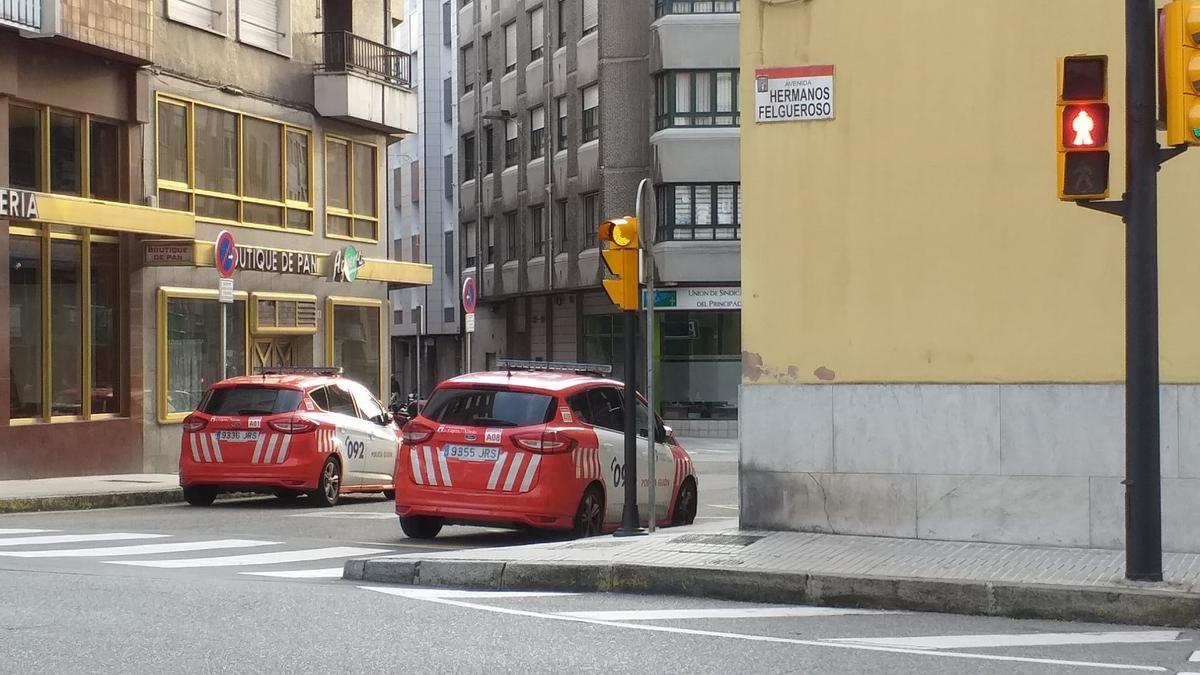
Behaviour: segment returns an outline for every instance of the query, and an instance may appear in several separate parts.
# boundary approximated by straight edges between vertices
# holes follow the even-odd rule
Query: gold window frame
[[[325,341],[325,363],[330,366],[334,366],[334,344],[335,340],[334,309],[338,306],[376,307],[380,315],[379,343],[380,355],[379,392],[384,396],[387,392],[387,373],[389,372],[388,347],[390,331],[385,328],[390,325],[387,314],[388,304],[381,299],[340,296],[327,296],[325,306]]]
[[[169,299],[218,299],[217,289],[206,289],[163,286],[158,289],[156,322],[157,326],[156,344],[157,382],[156,402],[158,423],[163,424],[181,423],[190,412],[172,413],[168,411],[167,393],[169,384],[167,345],[168,341],[167,308]],[[246,303],[247,319],[243,323],[243,350],[244,356],[243,373],[250,373],[251,354],[249,346],[250,337],[249,328],[249,299],[247,291],[234,291],[235,304],[238,299]]]
[[[382,154],[377,144],[366,143],[349,138],[332,134],[325,134],[323,148],[327,157],[329,144],[345,145],[347,149],[348,199],[350,207],[346,209],[331,207],[328,203],[328,189],[330,178],[325,170],[324,194],[326,198],[325,238],[332,239],[376,244],[380,242],[380,215],[383,211],[384,206],[381,202],[381,192],[379,183],[381,174],[380,165]],[[374,177],[372,188],[375,204],[375,216],[357,212],[355,196],[356,177],[354,167],[354,151],[356,145],[370,148],[374,156]],[[330,215],[338,216],[349,219],[350,225],[350,236],[329,233],[328,219]],[[356,220],[374,223],[375,237],[364,237],[356,236]]]
[[[59,107],[39,104],[19,99],[12,99],[7,103],[11,107],[18,107],[33,111],[39,116],[39,133],[38,144],[41,155],[38,170],[38,185],[36,191],[56,195],[76,197],[93,201],[106,201],[91,197],[91,121],[96,120],[115,125],[119,131],[119,145],[123,148],[128,138],[128,125],[120,120]],[[80,123],[79,148],[80,194],[53,191],[51,184],[50,139],[50,123],[51,113],[77,119]],[[119,151],[118,167],[127,161],[127,151]],[[125,199],[128,194],[124,184],[119,184],[119,199]]]
[[[320,320],[315,321],[312,327],[301,326],[287,327],[270,326],[264,327],[259,324],[258,304],[259,300],[272,301],[312,302],[319,310],[319,300],[317,296],[309,294],[277,293],[271,292],[252,292],[250,298],[248,328],[251,335],[256,336],[299,335],[314,335],[319,331]]]

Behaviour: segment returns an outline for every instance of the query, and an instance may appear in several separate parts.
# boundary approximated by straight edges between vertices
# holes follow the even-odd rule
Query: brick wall
[[[62,0],[61,34],[78,41],[146,61],[152,60],[153,9],[152,0]]]

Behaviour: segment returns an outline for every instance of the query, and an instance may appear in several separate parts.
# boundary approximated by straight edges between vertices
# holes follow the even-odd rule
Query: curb
[[[429,558],[351,559],[344,564],[343,579],[419,586],[500,590],[526,590],[634,593],[676,595],[758,603],[799,604],[948,613],[1016,618],[1200,628],[1200,594],[1142,588],[1092,587],[885,577],[867,577],[613,563],[563,563],[450,560]]]
[[[182,489],[176,489],[138,492],[115,493],[8,499],[0,499],[0,514],[48,511],[82,510],[128,506],[139,506],[183,502]]]

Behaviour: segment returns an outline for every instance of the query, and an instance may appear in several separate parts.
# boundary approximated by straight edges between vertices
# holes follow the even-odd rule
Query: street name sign
[[[761,68],[755,71],[755,118],[758,123],[827,120],[834,120],[834,65],[814,65],[793,67]]]

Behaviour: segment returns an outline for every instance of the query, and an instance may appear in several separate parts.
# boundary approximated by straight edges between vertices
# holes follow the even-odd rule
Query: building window
[[[663,417],[671,419],[736,419],[738,410],[738,386],[741,364],[741,340],[740,311],[663,311],[655,313],[660,341],[662,389],[660,393]]]
[[[395,260],[400,261],[404,260],[403,253],[403,238],[398,238],[393,240],[392,253],[392,258]]]
[[[739,107],[737,93],[738,71],[669,71],[656,77],[656,121],[658,129],[673,127],[702,126],[730,127],[739,125]]]
[[[420,234],[415,234],[411,236],[412,260],[414,262],[424,262],[421,256],[421,251]]]
[[[377,195],[377,147],[327,135],[325,143],[326,155],[326,236],[369,241],[378,241]]]
[[[495,164],[494,149],[495,149],[494,138],[494,127],[490,124],[484,128],[484,171],[485,175],[494,173]]]
[[[545,255],[546,226],[544,218],[544,205],[536,205],[529,208],[529,221],[533,234],[533,243],[532,256],[536,257]]]
[[[669,14],[699,14],[722,13],[739,13],[740,0],[656,0],[656,16],[660,17]]]
[[[290,0],[239,0],[238,7],[239,13],[238,38],[241,42],[286,55],[290,55],[291,47],[290,18]]]
[[[519,234],[517,230],[517,215],[515,211],[504,214],[505,224],[505,237],[507,249],[506,260],[514,260],[518,259],[519,253]]]
[[[529,12],[530,34],[530,41],[531,45],[530,60],[533,61],[541,58],[543,54],[545,33],[544,12],[544,5],[535,8]]]
[[[557,47],[560,48],[564,47],[566,43],[566,17],[565,8],[566,0],[557,0],[556,16],[557,38]]]
[[[557,229],[556,230],[555,252],[564,252],[568,250],[568,201],[564,199],[555,201],[555,214],[554,225]],[[586,227],[591,227],[598,226],[598,223],[594,224],[585,224]]]
[[[168,19],[225,35],[227,30],[226,17],[226,0],[166,0],[166,14]]]
[[[517,62],[517,29],[515,21],[504,25],[505,55],[505,74],[510,73],[515,71]]]
[[[381,329],[385,319],[383,301],[361,298],[342,298],[328,297],[326,303],[326,349],[325,360],[330,366],[341,367],[346,377],[361,383],[378,399],[386,388],[383,380],[381,355],[384,351]]]
[[[477,225],[475,221],[463,223],[464,250],[465,260],[465,267],[470,268],[474,268],[477,264]]]
[[[421,183],[420,172],[420,160],[413,160],[410,164],[410,195],[412,203],[419,203],[421,191],[420,188]]]
[[[561,151],[566,150],[568,138],[568,118],[569,112],[567,98],[565,95],[556,98],[557,123],[556,126],[556,150]]]
[[[512,119],[508,119],[505,123],[505,131],[506,135],[505,148],[505,167],[511,167],[516,165],[519,161],[519,153],[518,126],[516,121]]]
[[[599,114],[598,85],[590,85],[582,89],[581,96],[582,117],[581,142],[585,143],[597,139],[599,135]]]
[[[45,107],[12,102],[8,107],[9,117],[8,139],[9,183],[11,187],[116,201],[120,199],[122,175],[121,150],[123,126],[84,114],[49,109]]]
[[[159,420],[164,422],[181,420],[195,409],[209,387],[221,380],[220,325],[221,306],[215,290],[199,289],[159,288],[159,344],[166,346],[159,354]],[[225,366],[227,376],[243,375],[248,371],[247,354],[246,294],[238,291],[227,312]]]
[[[453,154],[448,154],[444,156],[443,167],[444,177],[444,198],[449,201],[453,201],[454,196],[455,174],[455,162]]]
[[[476,136],[472,133],[467,133],[462,138],[462,148],[461,152],[463,160],[461,169],[464,182],[475,178],[476,172],[479,168],[476,164]]]
[[[598,26],[598,0],[582,0],[582,34],[587,35],[597,30]]]
[[[484,218],[484,226],[486,241],[486,246],[484,251],[485,255],[485,264],[493,264],[495,261],[494,256],[495,250],[495,235],[494,220],[490,215]]]
[[[598,205],[598,193],[592,193],[581,195],[581,206],[585,248],[593,248],[598,246],[598,227],[600,223],[600,219]]]
[[[659,227],[658,236],[659,240],[740,240],[741,200],[740,184],[730,184],[679,184],[663,185],[658,188]]]
[[[443,262],[444,274],[448,279],[453,280],[458,273],[459,269],[458,261],[455,256],[455,236],[453,231],[443,232],[444,261]]]
[[[191,102],[160,97],[157,104],[158,190],[160,206],[185,211],[194,211],[198,217],[238,225],[311,233],[313,229],[311,131],[273,121],[214,108]]]
[[[585,315],[582,319],[582,361],[586,363],[595,363],[612,365],[611,377],[620,380],[624,375],[623,322],[620,313],[613,314]]]
[[[530,110],[530,127],[531,131],[529,136],[530,144],[530,160],[543,157],[544,153],[545,131],[545,106],[539,106]]]
[[[492,82],[493,72],[492,64],[493,42],[493,36],[491,32],[483,36],[482,45],[483,51],[482,53],[485,76],[485,82]]]
[[[474,78],[470,77],[474,69],[474,64],[472,60],[474,53],[473,46],[469,44],[461,49],[459,69],[459,77],[462,84],[462,90],[464,94],[474,91]]]

